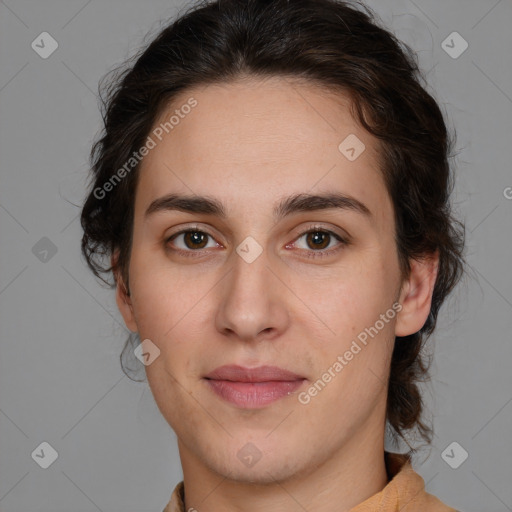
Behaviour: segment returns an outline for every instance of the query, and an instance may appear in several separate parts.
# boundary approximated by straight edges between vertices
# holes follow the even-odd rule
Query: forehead
[[[142,161],[136,200],[136,214],[140,215],[154,199],[168,193],[196,194],[217,197],[228,206],[234,203],[243,204],[245,212],[273,208],[276,199],[287,195],[331,190],[346,193],[371,206],[372,212],[378,219],[389,215],[391,206],[379,166],[379,142],[361,127],[351,115],[349,97],[341,93],[330,92],[313,84],[285,78],[272,77],[265,79],[250,79],[191,88],[183,91],[162,113],[150,133],[156,145]],[[343,152],[349,145],[361,154],[351,161]],[[192,101],[196,103],[193,108],[183,108]],[[160,126],[160,139],[153,135]],[[161,128],[167,123],[167,130]]]

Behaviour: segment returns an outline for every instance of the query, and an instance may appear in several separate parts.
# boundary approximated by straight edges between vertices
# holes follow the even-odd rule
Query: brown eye
[[[191,249],[201,249],[205,247],[209,235],[205,233],[198,231],[188,231],[184,233],[184,241],[186,246]]]
[[[307,258],[319,258],[331,256],[340,251],[343,247],[349,245],[349,241],[332,231],[313,227],[310,230],[303,233],[296,240],[292,245],[298,247],[299,250],[304,253]],[[333,241],[339,242],[329,249],[329,247]],[[304,238],[304,243],[300,243],[298,242]]]
[[[306,240],[309,247],[315,249],[325,249],[329,244],[331,236],[329,232],[323,231],[313,231],[306,233]]]
[[[209,239],[213,239],[213,237],[207,233],[199,230],[191,229],[188,230],[184,230],[174,234],[165,241],[165,245],[174,251],[184,253],[189,252],[197,252],[202,249],[214,247],[218,244],[207,246]]]

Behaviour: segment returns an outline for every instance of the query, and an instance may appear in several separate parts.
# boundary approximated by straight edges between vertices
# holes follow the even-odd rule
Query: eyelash
[[[316,251],[312,250],[305,250],[307,253],[306,257],[309,259],[315,259],[327,257],[339,251],[344,246],[349,246],[349,241],[332,231],[316,225],[308,226],[308,229],[297,236],[292,243],[311,233],[320,233],[327,234],[335,238],[340,244],[336,248],[327,250],[324,249]],[[180,235],[190,233],[199,233],[207,235],[213,239],[213,235],[197,227],[193,227],[177,232],[165,239],[165,246],[169,248],[169,243]],[[200,257],[202,254],[192,254],[195,253],[199,253],[203,250],[194,250],[172,249],[172,251],[185,256],[186,257]]]

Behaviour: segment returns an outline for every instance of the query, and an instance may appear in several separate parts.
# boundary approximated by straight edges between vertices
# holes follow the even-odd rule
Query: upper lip
[[[248,368],[236,365],[226,365],[217,368],[204,377],[208,379],[233,381],[238,382],[256,382],[279,381],[290,381],[303,380],[304,377],[276,366],[270,366],[266,365],[253,368]]]

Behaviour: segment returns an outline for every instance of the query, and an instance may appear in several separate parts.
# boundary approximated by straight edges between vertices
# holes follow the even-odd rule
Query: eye
[[[213,242],[213,245],[208,246],[208,238],[214,238],[208,233],[196,228],[191,228],[176,233],[166,239],[165,242],[166,247],[171,246],[171,249],[179,253],[188,253],[187,256],[192,256],[190,252],[198,252],[203,249],[207,249],[220,246],[217,242]]]
[[[295,246],[298,240],[305,238],[306,248],[300,248],[307,252],[306,257],[311,258],[326,257],[338,252],[340,250],[341,246],[348,245],[348,241],[336,233],[319,227],[313,226],[303,233],[291,245]],[[330,247],[333,241],[338,241],[339,243],[335,245],[335,248],[325,249]],[[290,248],[290,244],[286,246]]]
[[[306,258],[313,258],[326,257],[338,252],[342,246],[349,245],[349,241],[331,230],[316,226],[311,226],[308,230],[299,235],[294,242],[286,245],[286,248],[291,248],[296,246],[298,241],[304,238],[306,247],[299,247],[300,251],[305,251]],[[222,246],[214,240],[212,235],[204,231],[197,227],[192,227],[173,234],[165,240],[165,247],[175,252],[188,257],[200,256],[203,249],[209,249]],[[332,249],[332,243],[338,240],[338,243]],[[211,245],[208,245],[208,238],[212,239]]]

